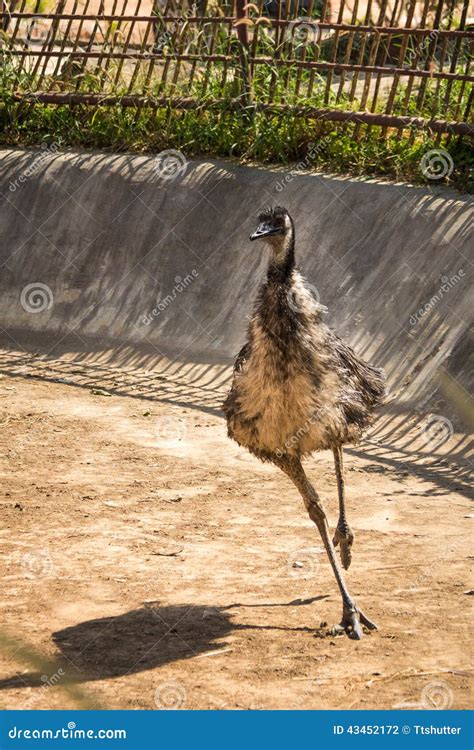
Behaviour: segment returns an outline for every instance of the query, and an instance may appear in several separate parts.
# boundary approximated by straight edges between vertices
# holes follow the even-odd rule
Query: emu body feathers
[[[248,340],[236,359],[232,387],[224,405],[229,436],[263,460],[287,454],[301,458],[315,451],[358,440],[363,430],[370,423],[372,408],[382,401],[384,390],[384,380],[381,371],[367,364],[324,323],[321,316],[326,309],[314,299],[297,269],[292,269],[286,279],[268,277],[260,288],[248,331]]]

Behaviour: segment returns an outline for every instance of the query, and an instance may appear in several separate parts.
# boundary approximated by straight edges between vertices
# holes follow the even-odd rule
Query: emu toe
[[[365,616],[363,612],[354,606],[350,607],[348,606],[343,608],[343,614],[340,626],[347,634],[351,638],[355,640],[360,640],[363,635],[362,625],[371,630],[377,629],[377,626]]]
[[[341,563],[346,570],[350,567],[352,556],[351,549],[355,535],[347,524],[343,530],[338,526],[336,529],[333,541],[334,548],[339,545]]]

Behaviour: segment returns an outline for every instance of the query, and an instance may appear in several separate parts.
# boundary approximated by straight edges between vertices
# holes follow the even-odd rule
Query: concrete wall
[[[1,152],[2,217],[0,227],[1,299],[0,322],[7,347],[35,332],[38,350],[72,336],[90,349],[119,348],[125,342],[152,354],[170,353],[180,361],[228,362],[242,344],[248,314],[266,262],[261,245],[247,241],[260,207],[277,202],[288,207],[296,221],[298,262],[321,300],[329,309],[328,322],[368,358],[387,369],[392,385],[404,398],[419,402],[433,393],[436,372],[453,375],[461,394],[467,383],[470,266],[473,244],[474,205],[471,199],[440,188],[427,189],[301,174],[285,180],[286,173],[211,161],[191,161],[184,176],[171,182],[158,177],[153,157],[78,153],[45,154],[38,160],[38,152],[13,150]],[[39,313],[28,312],[21,304],[21,293],[28,284],[47,284],[54,298],[50,307]],[[160,299],[160,314],[152,314]]]

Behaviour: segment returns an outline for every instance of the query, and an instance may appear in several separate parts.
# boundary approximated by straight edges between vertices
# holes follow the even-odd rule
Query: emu
[[[264,240],[271,250],[266,278],[260,287],[248,329],[247,341],[235,359],[232,385],[223,406],[230,437],[261,460],[275,464],[292,480],[302,497],[309,516],[318,528],[342,597],[342,618],[339,629],[358,641],[362,636],[362,625],[369,629],[376,629],[376,625],[361,611],[348,591],[335,551],[338,544],[342,566],[349,568],[354,535],[346,519],[343,444],[357,442],[370,422],[373,410],[384,399],[385,381],[383,371],[365,362],[321,320],[326,308],[316,301],[295,265],[295,232],[294,223],[286,208],[276,207],[260,213],[258,227],[249,240]],[[339,517],[333,540],[330,535],[325,510],[318,494],[308,479],[302,465],[302,458],[322,449],[333,449],[339,501]]]

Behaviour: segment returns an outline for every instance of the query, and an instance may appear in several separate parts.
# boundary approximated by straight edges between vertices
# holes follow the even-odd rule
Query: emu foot
[[[333,542],[334,547],[340,546],[340,557],[343,567],[347,570],[350,566],[352,558],[351,548],[354,540],[354,534],[346,522],[344,525],[338,525],[335,531]]]
[[[363,612],[354,605],[350,606],[344,605],[343,610],[343,614],[341,622],[337,629],[340,632],[344,631],[349,637],[355,640],[360,640],[363,635],[362,625],[371,630],[377,629],[377,626],[365,616]]]

